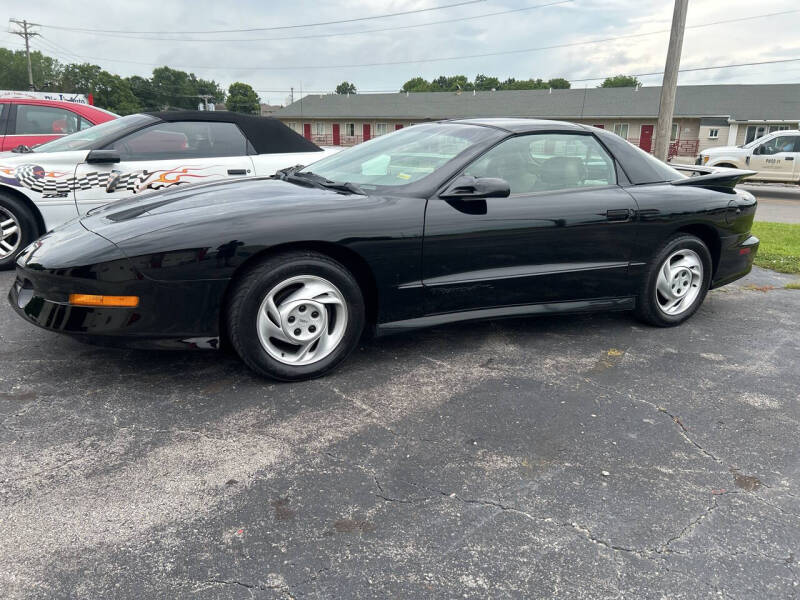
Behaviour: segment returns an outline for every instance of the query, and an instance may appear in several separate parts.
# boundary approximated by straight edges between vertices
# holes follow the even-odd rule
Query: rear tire
[[[635,313],[639,319],[653,326],[668,327],[679,325],[691,317],[703,302],[710,285],[713,264],[710,253],[705,243],[697,237],[689,234],[675,234],[655,254],[640,288]]]
[[[11,195],[0,192],[0,270],[7,270],[13,268],[17,257],[22,250],[39,237],[39,229],[34,215],[25,203]]]
[[[360,287],[350,272],[339,263],[324,255],[309,251],[295,251],[271,257],[252,268],[233,285],[225,316],[231,344],[241,358],[251,369],[264,376],[283,381],[297,381],[321,376],[337,367],[358,344],[365,322],[365,307]]]

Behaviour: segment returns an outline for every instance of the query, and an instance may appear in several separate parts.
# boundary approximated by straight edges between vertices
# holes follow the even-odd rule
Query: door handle
[[[785,160],[788,161],[793,161],[794,159],[794,157],[788,156],[790,157],[785,157]]]
[[[621,222],[630,220],[634,212],[630,209],[609,209],[606,213],[607,220],[610,221]]]
[[[247,172],[246,169],[228,169],[227,171],[228,175],[246,175]]]

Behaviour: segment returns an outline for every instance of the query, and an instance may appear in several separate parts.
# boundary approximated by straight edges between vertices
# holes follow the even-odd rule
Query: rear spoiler
[[[708,167],[696,165],[679,165],[671,164],[673,168],[680,171],[687,171],[695,174],[683,179],[675,180],[669,183],[676,186],[693,186],[714,189],[732,189],[742,180],[753,175],[757,174],[757,171],[717,167]]]

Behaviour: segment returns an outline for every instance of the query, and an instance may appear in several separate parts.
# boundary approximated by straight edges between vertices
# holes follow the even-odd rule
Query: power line
[[[382,66],[391,66],[428,63],[457,60],[464,60],[514,54],[530,53],[547,50],[575,47],[643,37],[665,33],[669,33],[669,29],[616,36],[529,48],[465,55],[434,58],[426,58],[354,64],[314,65],[279,66],[242,67],[200,66],[174,65],[174,68],[194,70],[207,69],[221,69],[239,71],[279,71],[348,68],[360,68]],[[689,26],[685,29],[696,29],[749,20],[779,16],[787,14],[800,12],[800,9],[734,18]],[[72,54],[76,57],[83,59],[141,65],[153,67],[158,65],[154,63],[121,59],[99,58],[95,57]]]
[[[781,59],[743,63],[711,66],[679,69],[677,73],[682,73],[704,71],[728,68],[734,68],[750,66],[754,66],[795,62],[800,62],[800,58],[790,58],[788,59]],[[577,83],[595,81],[604,79],[609,76],[603,76],[601,77],[594,77],[579,79],[567,79],[572,83]],[[636,77],[663,75],[663,71],[658,72],[640,73],[632,73],[631,76]]]
[[[493,12],[470,16],[441,20],[409,25],[403,25],[394,27],[341,32],[310,34],[306,35],[265,38],[225,38],[221,39],[189,38],[142,37],[134,35],[119,35],[94,31],[84,32],[101,36],[111,36],[151,41],[186,42],[212,43],[217,42],[233,43],[246,42],[281,41],[305,39],[314,39],[368,34],[410,29],[435,25],[473,20],[527,11],[574,2],[576,0],[558,0],[558,1],[513,9]],[[785,11],[789,12],[799,12],[797,11]]]
[[[312,23],[280,26],[238,29],[186,31],[182,32],[168,31],[141,31],[119,30],[101,30],[89,28],[81,28],[53,25],[40,25],[47,28],[73,31],[88,32],[143,34],[202,34],[237,33],[284,30],[320,26],[358,22],[429,12],[479,3],[487,0],[464,0],[460,2],[421,9],[417,9],[379,15]]]

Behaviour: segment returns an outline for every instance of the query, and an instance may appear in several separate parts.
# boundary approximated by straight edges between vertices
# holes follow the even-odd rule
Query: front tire
[[[7,270],[14,267],[16,259],[20,252],[38,237],[38,227],[34,216],[28,207],[19,199],[7,194],[0,192],[0,270]]]
[[[668,240],[656,254],[645,277],[637,299],[636,316],[641,320],[654,326],[667,327],[679,325],[688,319],[696,312],[706,296],[711,280],[713,263],[708,248],[702,240],[695,236],[687,234],[677,234]]]
[[[357,345],[364,327],[365,309],[360,287],[349,271],[339,263],[322,254],[302,251],[287,253],[271,257],[253,268],[233,285],[225,316],[231,344],[244,362],[259,374],[282,381],[297,381],[321,376],[338,366]]]

